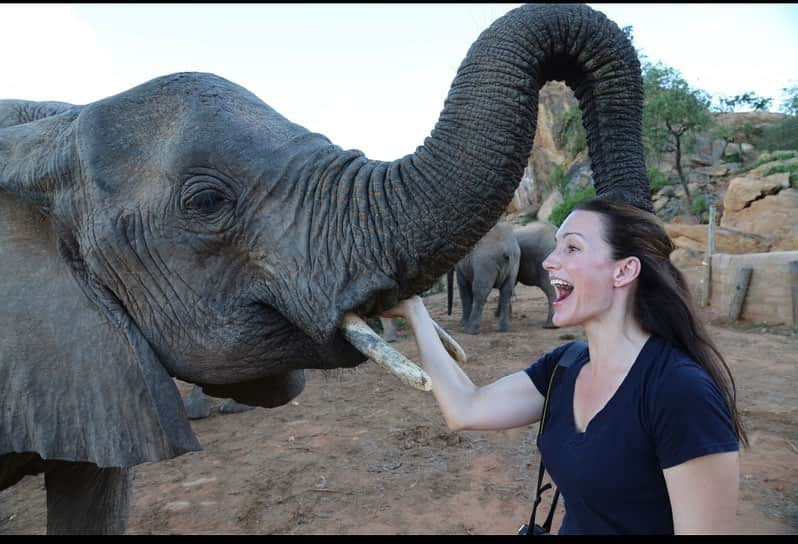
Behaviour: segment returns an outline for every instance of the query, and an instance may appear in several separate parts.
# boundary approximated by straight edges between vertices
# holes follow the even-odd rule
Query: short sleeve
[[[570,344],[565,344],[546,354],[526,368],[525,371],[541,395],[545,396],[547,391],[549,378],[553,368],[557,363],[564,352]]]
[[[720,390],[705,370],[690,360],[677,363],[662,375],[661,382],[654,392],[650,408],[650,414],[655,441],[656,454],[661,467],[665,469],[704,455],[739,450],[739,443],[729,408]]]

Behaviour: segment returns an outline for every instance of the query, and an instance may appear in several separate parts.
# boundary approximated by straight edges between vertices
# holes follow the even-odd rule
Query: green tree
[[[773,98],[768,98],[762,97],[751,91],[748,91],[741,94],[730,97],[721,96],[718,100],[717,110],[724,112],[733,112],[738,110],[738,108],[749,108],[754,111],[768,111],[772,103]]]
[[[644,144],[649,155],[658,157],[664,152],[675,152],[675,166],[686,195],[688,206],[692,208],[692,198],[688,189],[686,177],[681,164],[683,154],[687,149],[692,135],[709,125],[711,120],[709,109],[710,97],[703,91],[691,88],[678,71],[659,62],[655,64],[647,63],[643,65],[643,75],[644,93],[643,130]]]
[[[790,115],[798,115],[798,85],[794,85],[782,89],[785,97],[784,103],[781,106],[779,110]]]

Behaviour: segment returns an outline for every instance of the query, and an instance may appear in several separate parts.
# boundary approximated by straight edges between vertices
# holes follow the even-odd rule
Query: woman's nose
[[[542,264],[544,270],[549,271],[555,269],[556,261],[554,257],[555,251],[552,251],[544,260]]]

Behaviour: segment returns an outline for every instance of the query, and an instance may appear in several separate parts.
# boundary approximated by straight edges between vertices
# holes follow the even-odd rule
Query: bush
[[[661,171],[654,167],[652,167],[647,169],[647,174],[649,181],[649,185],[651,193],[654,194],[666,186],[672,185],[679,182],[675,180],[669,180]]]
[[[766,170],[763,174],[764,176],[768,176],[772,174],[779,173],[790,173],[789,179],[791,187],[796,187],[796,184],[798,184],[798,164],[794,163],[792,164],[786,164],[776,165]]]
[[[757,138],[755,142],[756,147],[770,151],[781,150],[798,150],[798,116],[791,116],[763,130],[761,137]]]
[[[734,153],[724,157],[725,162],[737,163],[741,163],[744,161],[739,153]]]
[[[563,203],[556,207],[552,212],[548,220],[553,224],[558,227],[562,224],[565,219],[571,212],[577,203],[595,198],[596,194],[595,189],[592,185],[574,193],[566,196]]]
[[[787,160],[798,156],[798,151],[780,151],[770,154],[766,154],[760,158],[749,167],[745,169],[746,171],[751,170],[769,162],[773,162],[778,161]]]
[[[537,221],[537,210],[533,211],[530,211],[524,214],[520,219],[522,224],[525,225],[533,221]]]
[[[584,130],[581,111],[578,107],[564,112],[561,118],[560,128],[556,135],[557,145],[561,148],[567,150],[573,158],[582,151],[587,149],[586,135]]]
[[[557,165],[553,170],[551,176],[551,182],[553,186],[559,190],[562,195],[567,194],[567,184],[568,180],[565,172],[561,165]]]
[[[693,200],[691,209],[691,213],[696,216],[700,217],[704,212],[708,211],[708,204],[707,197],[704,193],[696,196]]]

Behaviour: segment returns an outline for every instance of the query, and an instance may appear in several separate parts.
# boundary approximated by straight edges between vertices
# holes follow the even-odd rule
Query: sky
[[[211,72],[244,86],[292,122],[325,135],[344,149],[360,149],[371,159],[392,160],[413,152],[434,127],[457,69],[471,44],[492,22],[519,4],[61,4],[0,4],[0,99],[54,100],[83,105],[116,94],[158,76],[185,71]],[[714,96],[732,96],[748,91],[774,99],[772,109],[779,107],[783,88],[798,84],[798,4],[589,4],[623,27],[632,25],[634,45],[646,60],[676,68],[691,86]]]

